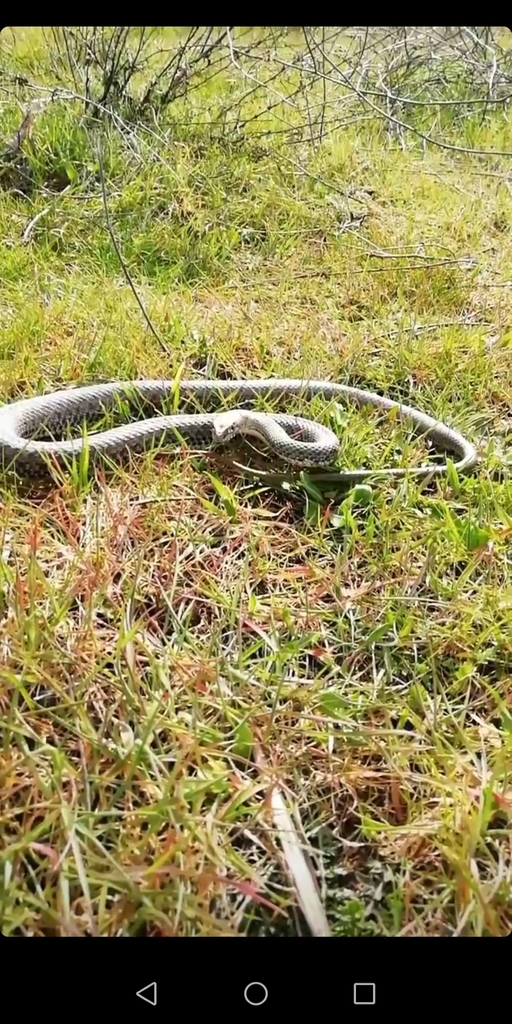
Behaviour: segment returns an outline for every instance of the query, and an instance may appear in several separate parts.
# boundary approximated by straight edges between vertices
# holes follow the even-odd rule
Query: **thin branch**
[[[109,234],[114,248],[127,282],[134,296],[148,327],[156,340],[163,350],[168,356],[172,355],[171,351],[156,330],[147,312],[144,304],[136,288],[127,266],[124,260],[113,229],[109,212],[105,181],[103,163],[99,144],[96,148],[105,218]]]

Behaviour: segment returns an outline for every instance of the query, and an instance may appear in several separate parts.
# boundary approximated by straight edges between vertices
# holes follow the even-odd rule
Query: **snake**
[[[127,423],[110,429],[67,439],[62,436],[68,428],[93,421],[118,407],[121,400],[142,400],[155,408],[171,401],[173,410],[183,401],[209,410],[212,402],[220,405],[225,398],[236,396],[237,401],[255,403],[259,400],[298,396],[311,400],[320,397],[339,406],[339,400],[348,400],[360,407],[368,406],[410,422],[415,433],[427,436],[436,447],[455,455],[454,467],[458,474],[470,472],[477,462],[477,449],[457,431],[419,410],[376,393],[343,383],[295,378],[250,380],[217,379],[116,381],[68,388],[48,394],[20,399],[0,407],[0,468],[14,471],[23,477],[35,478],[47,475],[55,463],[65,468],[86,449],[88,464],[97,459],[117,460],[126,452],[141,451],[151,445],[173,441],[201,450],[212,449],[237,439],[255,438],[269,449],[274,459],[298,467],[332,467],[338,458],[340,442],[335,433],[322,424],[290,414],[262,412],[246,407],[189,413],[177,411]],[[378,476],[394,478],[438,476],[448,471],[448,464],[430,463],[408,469],[400,467],[375,470],[365,468],[341,470],[336,476],[339,481],[355,482]],[[41,431],[59,440],[40,440],[37,436]]]

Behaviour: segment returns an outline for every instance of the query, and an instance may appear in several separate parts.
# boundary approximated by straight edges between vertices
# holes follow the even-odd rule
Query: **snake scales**
[[[250,380],[184,380],[179,382],[152,380],[106,383],[58,391],[52,394],[20,400],[0,407],[0,466],[5,469],[13,468],[23,477],[39,477],[47,473],[52,462],[67,466],[71,457],[79,455],[85,443],[83,437],[69,440],[39,440],[33,436],[42,430],[53,437],[62,434],[68,427],[89,422],[118,406],[120,400],[137,398],[157,406],[177,395],[182,399],[209,406],[212,400],[236,395],[242,401],[297,395],[310,399],[317,395],[327,400],[349,399],[359,406],[368,405],[385,412],[395,410],[400,419],[409,420],[417,433],[427,435],[437,447],[455,454],[457,472],[469,472],[477,462],[477,450],[460,433],[420,411],[374,393],[339,383],[289,378]],[[160,415],[91,434],[87,438],[89,460],[98,457],[117,458],[127,451],[140,451],[149,445],[163,441],[185,441],[195,448],[210,449],[237,436],[250,435],[265,443],[280,461],[301,466],[331,467],[338,453],[339,441],[335,434],[323,426],[297,416],[237,409],[226,411]],[[347,470],[336,474],[337,480],[360,481],[373,476],[399,478],[408,475],[424,477],[446,473],[446,464],[429,464],[411,469],[393,468],[375,471],[369,469]]]

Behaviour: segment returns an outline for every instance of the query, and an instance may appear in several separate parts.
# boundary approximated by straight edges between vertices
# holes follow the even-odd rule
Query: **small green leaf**
[[[201,498],[200,501],[201,506],[206,510],[218,516],[220,511],[217,505],[207,499]]]
[[[338,403],[333,403],[329,409],[329,417],[330,425],[339,433],[346,431],[350,426],[350,417],[346,407]]]
[[[306,472],[302,471],[299,477],[301,483],[308,495],[321,505],[323,503],[324,499],[322,492],[317,487]]]
[[[455,465],[453,461],[448,458],[446,462],[447,472],[447,480],[449,484],[456,493],[459,493],[460,489],[460,481]]]
[[[345,499],[338,507],[338,516],[339,522],[336,524],[338,528],[342,526],[351,531],[354,536],[358,536],[358,528],[356,519],[353,515],[351,510],[352,504],[352,499],[351,496]]]
[[[184,369],[182,365],[174,375],[172,388],[170,396],[172,401],[172,406],[173,412],[176,412],[178,408],[180,399],[180,384]]]
[[[251,756],[254,742],[252,731],[247,721],[243,721],[235,728],[235,741],[232,748],[235,755],[245,760],[249,760]]]
[[[339,713],[339,711],[346,708],[346,701],[338,694],[332,691],[327,691],[321,695],[318,705],[324,715],[335,716]]]
[[[512,735],[512,717],[503,707],[500,714],[501,720],[502,728]]]
[[[424,712],[426,705],[428,708],[429,702],[428,692],[421,683],[417,682],[412,684],[409,690],[408,699],[409,707],[416,712]]]
[[[364,507],[370,505],[373,499],[373,489],[370,485],[360,484],[353,488],[351,494],[354,503]]]
[[[468,551],[474,551],[485,546],[489,541],[491,536],[490,531],[477,525],[468,521],[465,526],[462,532],[462,538]]]
[[[78,180],[79,176],[77,171],[73,164],[67,162],[64,167],[69,183],[74,184]]]
[[[211,483],[220,498],[227,513],[231,519],[237,519],[237,507],[235,495],[233,494],[232,490],[216,477],[211,474],[208,474]]]
[[[390,625],[386,623],[376,627],[376,628],[371,631],[367,638],[367,643],[371,645],[376,643],[382,639],[389,633],[390,629]]]
[[[466,661],[460,665],[456,668],[453,674],[454,680],[460,682],[464,681],[469,678],[473,674],[475,667],[473,663],[474,662]]]
[[[442,506],[440,502],[433,501],[430,506],[430,513],[434,519],[443,520],[446,518],[446,512],[444,504]]]
[[[321,512],[321,506],[315,501],[307,499],[306,504],[306,518],[309,523],[316,525],[320,522]]]

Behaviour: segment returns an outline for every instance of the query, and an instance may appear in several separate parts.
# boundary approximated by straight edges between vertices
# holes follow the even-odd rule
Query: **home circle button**
[[[247,1003],[253,1006],[263,1005],[268,1000],[268,990],[265,985],[259,982],[252,982],[247,985],[244,991],[244,997]]]

